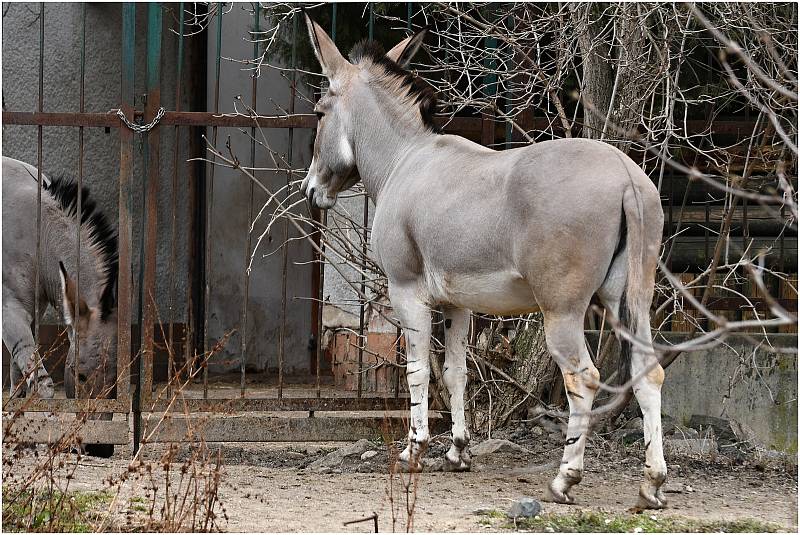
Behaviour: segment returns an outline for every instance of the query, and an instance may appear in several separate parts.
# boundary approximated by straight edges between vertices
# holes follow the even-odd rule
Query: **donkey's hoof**
[[[552,481],[548,486],[542,501],[548,502],[564,504],[571,505],[575,503],[575,500],[569,495],[567,491],[560,491],[554,488]]]
[[[460,456],[456,461],[452,460],[446,455],[443,462],[443,471],[448,472],[467,472],[471,470],[471,460],[468,455],[464,455]]]
[[[642,509],[662,509],[667,507],[667,500],[664,494],[660,489],[653,493],[646,482],[640,488],[638,501],[637,504],[637,508]]]

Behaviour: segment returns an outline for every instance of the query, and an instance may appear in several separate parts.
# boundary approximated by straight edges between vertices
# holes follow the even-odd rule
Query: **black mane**
[[[103,260],[105,280],[102,294],[100,299],[101,311],[101,319],[106,320],[115,307],[115,293],[118,271],[118,260],[117,235],[105,216],[99,209],[94,200],[90,196],[89,191],[84,185],[81,189],[81,225],[87,225],[89,232],[89,239],[94,247],[98,250]],[[78,185],[74,177],[62,173],[51,177],[50,185],[44,184],[43,188],[58,202],[62,210],[73,218],[77,218]]]
[[[386,57],[385,51],[381,45],[375,41],[370,41],[365,39],[357,43],[352,49],[349,55],[350,59],[353,63],[358,63],[364,60],[368,60],[384,68],[387,74],[395,76],[402,79],[402,88],[407,88],[407,93],[419,107],[420,112],[424,125],[434,132],[440,132],[434,121],[434,117],[437,111],[438,103],[437,95],[434,89],[420,77],[400,67],[397,63]]]

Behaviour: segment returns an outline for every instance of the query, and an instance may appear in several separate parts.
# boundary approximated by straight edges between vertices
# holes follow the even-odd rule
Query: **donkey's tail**
[[[626,190],[623,196],[623,208],[626,224],[626,241],[625,245],[628,263],[626,281],[621,295],[619,311],[619,321],[625,329],[635,336],[641,334],[643,328],[649,328],[649,310],[653,295],[653,285],[645,271],[650,264],[647,260],[647,236],[645,227],[644,208],[640,193],[633,183]],[[618,384],[625,384],[630,380],[632,344],[620,335],[619,339],[621,347],[618,374]]]

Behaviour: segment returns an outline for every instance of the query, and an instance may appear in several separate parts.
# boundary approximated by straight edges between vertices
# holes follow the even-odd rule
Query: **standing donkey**
[[[32,332],[35,295],[39,294],[40,318],[48,302],[60,313],[69,327],[70,346],[66,360],[64,378],[67,397],[114,397],[117,369],[117,311],[115,294],[118,267],[116,235],[85,189],[82,193],[81,222],[77,217],[78,188],[75,181],[66,177],[49,178],[43,174],[41,205],[41,261],[39,269],[39,286],[35,287],[36,254],[37,168],[20,161],[3,156],[2,171],[2,272],[3,341],[11,354],[10,381],[12,396],[33,392],[43,398],[52,398],[54,394],[53,382],[42,362]],[[73,276],[77,269],[76,240],[78,225],[81,227],[79,292]],[[78,358],[76,363],[76,332],[79,346]]]
[[[570,410],[566,444],[558,474],[549,485],[547,499],[562,503],[574,503],[569,490],[581,480],[590,413],[600,378],[584,342],[583,320],[593,294],[644,344],[623,351],[635,380],[633,388],[643,414],[646,445],[645,480],[639,491],[639,507],[660,508],[667,504],[661,487],[666,477],[660,417],[663,371],[652,349],[649,315],[663,223],[659,194],[650,179],[628,156],[610,145],[588,139],[561,139],[499,152],[457,136],[438,134],[433,123],[436,93],[405,68],[422,44],[423,32],[403,40],[386,54],[374,43],[357,44],[346,61],[324,30],[306,15],[310,40],[330,87],[314,107],[319,120],[312,161],[301,190],[313,206],[326,209],[335,205],[337,194],[361,179],[375,207],[371,246],[376,261],[387,275],[389,298],[406,335],[407,375],[411,398],[411,420],[408,445],[400,459],[416,467],[429,439],[428,419],[429,345],[432,307],[444,308],[446,349],[443,376],[451,399],[453,443],[444,461],[451,470],[468,470],[471,464],[467,449],[470,436],[465,424],[466,345],[470,311],[510,316],[540,310],[544,316],[547,347],[562,369]]]

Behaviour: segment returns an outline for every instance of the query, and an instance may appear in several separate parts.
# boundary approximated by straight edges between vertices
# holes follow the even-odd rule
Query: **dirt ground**
[[[324,531],[371,532],[373,521],[344,525],[377,512],[380,531],[406,531],[406,494],[397,474],[392,480],[389,473],[387,447],[375,442],[372,447],[377,453],[367,461],[354,454],[321,473],[308,465],[346,444],[340,443],[227,443],[210,445],[216,452],[220,448],[223,466],[218,494],[227,519],[220,519],[219,526],[223,531],[242,532],[287,531],[317,532]],[[489,522],[477,510],[505,512],[514,500],[522,496],[541,498],[560,461],[561,447],[557,437],[543,436],[513,436],[528,452],[501,452],[474,458],[471,472],[456,474],[435,471],[435,467],[419,475],[413,519],[413,531],[497,531],[505,522]],[[788,531],[797,532],[797,466],[718,456],[711,458],[668,457],[670,473],[665,488],[671,504],[667,510],[643,514],[706,520],[752,519],[777,524]],[[625,446],[594,437],[587,448],[585,478],[573,494],[578,505],[543,504],[545,513],[567,513],[585,509],[623,515],[634,505],[642,472],[643,448],[636,444]],[[109,490],[106,478],[127,472],[131,452],[119,449],[111,459],[84,457],[75,470],[70,489],[90,491]],[[134,529],[143,522],[150,498],[146,497],[147,478],[133,478],[122,485],[118,498],[113,501],[112,525],[120,530]],[[433,441],[428,455],[432,459],[440,458],[448,446],[444,437]],[[142,457],[145,461],[159,459],[165,445],[150,445]]]

